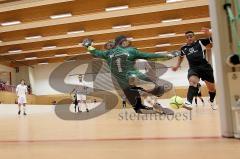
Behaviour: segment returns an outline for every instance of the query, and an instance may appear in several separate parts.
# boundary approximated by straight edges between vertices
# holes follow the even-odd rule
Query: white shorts
[[[80,101],[86,101],[86,95],[79,94],[78,96],[77,94],[77,100]]]
[[[26,104],[27,103],[26,96],[24,97],[23,95],[22,97],[18,97],[18,104]]]

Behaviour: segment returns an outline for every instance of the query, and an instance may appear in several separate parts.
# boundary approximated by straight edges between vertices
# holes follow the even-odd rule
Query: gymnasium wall
[[[55,69],[61,65],[61,63],[52,63],[54,64],[41,65],[37,65],[32,68],[29,69],[29,79],[32,86],[33,92],[33,94],[38,95],[47,95],[64,94],[61,92],[59,92],[55,90],[51,87],[49,83],[49,79],[51,74]],[[184,62],[183,67],[176,72],[174,72],[169,68],[167,72],[159,78],[164,79],[170,81],[176,87],[188,86],[187,75],[187,64],[188,63]],[[70,71],[66,77],[65,76],[64,82],[69,85],[80,85],[79,80],[77,75],[75,76],[70,76],[68,75],[79,74],[84,74],[87,68],[87,64],[83,64],[79,66]],[[166,62],[161,62],[167,66],[171,66],[175,65],[176,61],[176,59],[172,60],[170,60]],[[97,79],[97,80],[104,76],[109,78],[107,79],[111,80],[110,74],[101,74]],[[91,87],[93,86],[93,84],[90,79],[89,81],[91,82],[84,81],[84,85]]]
[[[51,72],[60,64],[56,63],[52,63],[54,64],[42,65],[37,65],[33,67],[35,68],[30,69],[29,73],[29,77],[32,88],[32,93],[36,95],[47,95],[56,94],[60,94],[60,92],[58,92],[51,88],[49,84],[49,79]]]
[[[32,67],[24,66],[20,66],[22,67],[18,67],[18,71],[14,74],[16,74],[16,85],[19,84],[22,79],[24,79],[27,85],[30,84],[29,77],[29,68],[30,68]]]
[[[57,91],[50,86],[49,81],[51,74],[57,67],[61,65],[61,63],[52,63],[54,64],[42,65],[35,65],[33,69],[31,68],[29,72],[29,76],[30,82],[32,86],[33,94],[38,95],[54,95],[65,94],[62,92]],[[70,85],[75,86],[82,84],[88,86],[88,87],[92,87],[93,83],[91,82],[92,80],[88,78],[88,81],[79,82],[79,76],[74,74],[84,74],[87,68],[87,65],[85,64],[78,66],[71,70],[65,78],[64,81],[66,85]],[[58,79],[56,78],[56,80],[60,80]],[[60,84],[59,88],[61,86]],[[67,68],[62,68],[65,69]]]
[[[12,75],[11,79],[12,77],[12,85],[15,85],[16,83],[16,72],[14,68],[8,67],[0,64],[0,72],[11,72],[11,77]],[[1,80],[1,76],[0,78]]]
[[[52,63],[54,64],[41,65],[37,65],[32,68],[30,67],[26,67],[20,68],[19,75],[21,75],[17,78],[23,78],[27,80],[27,82],[31,82],[32,90],[34,95],[28,96],[28,103],[31,104],[49,105],[53,103],[53,101],[60,102],[62,99],[71,98],[70,94],[61,92],[55,90],[50,86],[49,79],[54,70],[55,70],[61,66],[65,66],[62,69],[67,69],[67,67],[72,65],[71,63],[62,65],[62,63]],[[188,86],[187,75],[188,65],[186,61],[184,61],[181,68],[177,72],[173,72],[169,67],[166,72],[159,78],[169,81],[174,84],[174,89],[164,94],[161,98],[165,99],[171,97],[176,94],[182,97],[186,97]],[[79,80],[79,76],[73,74],[84,74],[87,70],[88,64],[76,64],[75,62],[75,66],[69,71],[64,80],[65,84],[75,86],[80,84]],[[106,82],[106,89],[110,90],[114,89],[113,84],[110,84],[111,80],[110,73],[104,73],[98,75],[95,80],[99,82],[94,86],[105,85]],[[17,98],[15,94],[6,92],[0,92],[0,101],[3,103],[14,103]],[[175,59],[164,62],[160,62],[168,67],[170,66],[174,66],[177,60]],[[93,87],[93,82],[90,82],[94,79],[89,79],[81,84],[87,85],[89,87]],[[139,60],[136,65],[139,69],[142,65],[146,66],[143,60]],[[90,72],[94,72],[98,66],[99,63],[95,63],[94,66],[96,68],[90,67]],[[203,96],[207,96],[207,90],[205,86],[202,87]],[[88,96],[87,99],[92,100],[93,96]],[[107,69],[105,64],[100,67]],[[144,73],[144,68],[139,70]],[[56,82],[59,80],[56,76]],[[104,91],[98,93],[104,94]],[[121,102],[120,96],[118,96],[120,100]],[[61,73],[61,68],[59,72]],[[103,70],[102,68],[100,72]]]
[[[38,95],[40,96],[32,95],[28,95],[27,99],[28,103],[28,104],[45,105],[52,105],[54,100],[55,101],[58,102],[64,99],[71,99],[71,96],[68,94],[57,94],[53,95]],[[17,97],[15,93],[7,92],[1,92],[0,90],[0,102],[3,104],[14,104],[17,98]],[[161,98],[162,99],[166,99],[171,97],[175,95],[175,93],[176,92],[177,95],[182,97],[186,97],[186,95],[188,87],[187,86],[183,86],[181,87],[177,87],[175,88],[175,92],[173,91],[170,91],[164,94]],[[103,94],[105,93],[104,91],[100,91],[100,92],[94,92],[89,96],[87,96],[87,100],[90,101],[92,101],[93,99],[102,100],[93,96],[95,93],[99,94]],[[203,96],[208,96],[208,92],[206,87],[204,85],[202,88],[202,92]],[[121,103],[121,98],[118,94],[119,103]],[[119,108],[120,108],[121,104],[120,104],[116,107]]]
[[[8,92],[4,92],[0,91],[0,102],[3,104],[14,104],[16,102],[17,98],[16,93]],[[36,96],[34,95],[28,95],[27,98],[28,104],[36,104]]]

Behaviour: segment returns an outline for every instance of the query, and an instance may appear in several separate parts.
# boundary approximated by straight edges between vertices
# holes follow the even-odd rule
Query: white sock
[[[23,111],[26,112],[26,106],[23,106]]]

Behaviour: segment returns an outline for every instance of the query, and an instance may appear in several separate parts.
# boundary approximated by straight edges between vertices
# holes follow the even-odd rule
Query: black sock
[[[213,102],[216,95],[216,92],[209,92],[210,100],[210,102]]]
[[[195,97],[195,103],[197,106],[197,97]]]
[[[197,96],[198,90],[198,88],[193,86],[189,86],[187,96],[187,101],[191,103],[191,105],[194,97],[195,96]]]

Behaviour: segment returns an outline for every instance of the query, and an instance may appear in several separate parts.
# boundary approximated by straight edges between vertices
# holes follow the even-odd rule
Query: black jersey
[[[196,41],[190,45],[184,45],[181,49],[181,56],[184,57],[182,56],[186,55],[190,68],[192,67],[196,67],[196,66],[208,64],[208,61],[206,59],[206,46],[211,43],[212,43],[212,39],[211,38],[208,38],[204,39],[200,39]]]
[[[197,83],[198,93],[201,93],[201,84],[199,82],[198,85]]]

